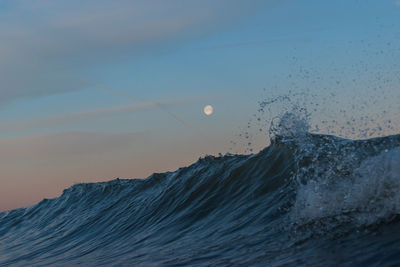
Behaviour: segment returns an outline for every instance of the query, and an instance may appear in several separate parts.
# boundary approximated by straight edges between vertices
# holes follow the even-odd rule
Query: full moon
[[[212,114],[213,112],[213,107],[210,105],[208,105],[204,107],[204,113],[208,116]]]

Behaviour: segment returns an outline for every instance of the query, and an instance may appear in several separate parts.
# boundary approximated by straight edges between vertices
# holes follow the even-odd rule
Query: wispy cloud
[[[397,6],[400,6],[400,0],[397,0],[393,3]]]
[[[158,49],[206,33],[218,30],[229,22],[233,21],[256,10],[262,0],[218,0],[189,1],[175,0],[168,1],[158,0],[117,0],[113,1],[99,0],[34,0],[30,1],[18,0],[5,0],[0,13],[2,19],[0,23],[0,104],[14,99],[48,94],[79,89],[82,85],[75,81],[64,78],[76,71],[82,66],[89,67],[99,63],[135,55],[149,49]]]
[[[155,109],[159,109],[161,105],[165,109],[170,106],[180,105],[199,101],[200,98],[192,98],[188,99],[180,99],[158,103],[150,102],[145,102],[137,104],[96,109],[76,112],[59,115],[45,117],[32,120],[23,121],[6,123],[0,124],[0,130],[3,134],[15,132],[24,131],[31,129],[55,127],[60,125],[71,124],[113,116],[124,113],[129,113],[142,110]]]

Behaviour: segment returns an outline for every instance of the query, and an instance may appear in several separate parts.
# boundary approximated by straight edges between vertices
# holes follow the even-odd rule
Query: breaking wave
[[[154,174],[146,179],[116,180],[101,183],[77,184],[65,190],[59,198],[47,199],[31,207],[0,213],[0,266],[12,265],[21,266],[27,265],[40,266],[54,265],[67,266],[83,264],[88,266],[109,265],[135,266],[140,265],[300,265],[304,264],[327,265],[341,264],[348,265],[400,265],[400,220],[400,135],[396,135],[364,140],[350,140],[328,135],[310,134],[307,122],[298,119],[292,114],[288,113],[273,122],[270,130],[271,145],[256,154],[244,155],[207,156],[192,165],[173,172]]]

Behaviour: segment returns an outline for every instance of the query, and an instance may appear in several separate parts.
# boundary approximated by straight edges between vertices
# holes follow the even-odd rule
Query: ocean
[[[308,133],[307,126],[298,121],[285,124],[281,120],[269,146],[254,155],[227,154],[219,157],[209,156],[201,158],[193,165],[170,172],[154,174],[145,179],[117,179],[109,182],[76,184],[65,190],[60,197],[44,200],[34,206],[0,213],[0,266],[248,266],[395,266],[400,264],[400,135],[358,140],[345,139],[330,135]]]

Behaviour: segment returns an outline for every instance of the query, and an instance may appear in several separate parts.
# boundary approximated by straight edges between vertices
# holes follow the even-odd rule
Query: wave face
[[[354,141],[326,135],[292,132],[285,136],[275,136],[270,146],[255,155],[227,155],[220,157],[207,156],[191,166],[172,172],[151,175],[148,179],[118,180],[101,183],[77,184],[65,190],[60,197],[43,201],[32,207],[0,213],[0,265],[67,266],[82,264],[86,266],[111,265],[133,266],[164,265],[274,265],[396,265],[400,265],[400,135]]]

